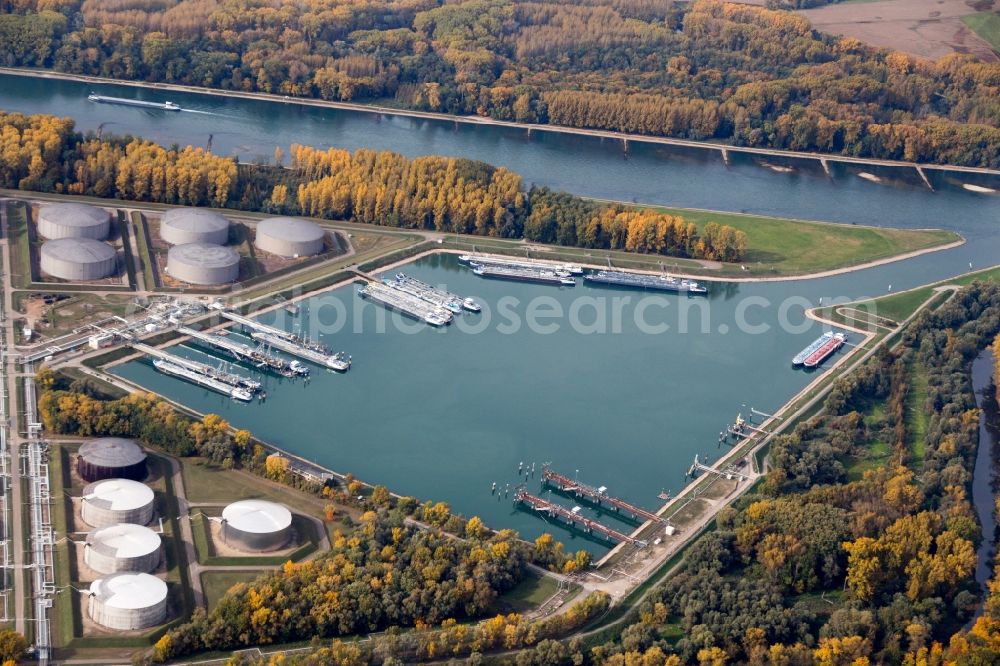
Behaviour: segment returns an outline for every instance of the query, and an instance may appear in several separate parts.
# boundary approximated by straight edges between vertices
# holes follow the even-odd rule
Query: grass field
[[[11,258],[10,274],[14,288],[23,288],[32,282],[31,268],[30,241],[27,217],[27,205],[22,201],[7,200],[6,208]]]
[[[201,574],[202,586],[208,608],[211,611],[232,586],[238,583],[252,581],[264,572],[232,571],[208,571]]]
[[[142,213],[138,211],[131,211],[131,222],[135,236],[146,288],[148,290],[161,287],[154,275],[152,254],[147,241],[148,233]]]
[[[905,410],[906,438],[913,464],[918,469],[922,467],[925,450],[925,440],[929,417],[925,409],[925,405],[927,398],[928,383],[927,372],[923,367],[911,362],[909,366],[909,389],[906,397]]]
[[[996,51],[1000,54],[1000,13],[994,12],[982,12],[966,16],[961,19],[965,25],[991,46]]]
[[[558,590],[558,582],[552,576],[541,576],[534,574],[528,574],[521,582],[497,600],[497,605],[503,609],[521,613],[536,607],[551,597]]]
[[[700,230],[709,222],[728,225],[744,231],[748,238],[747,256],[743,262],[752,274],[804,274],[852,266],[953,242],[960,239],[955,233],[941,230],[906,230],[800,221],[768,217],[674,209],[659,209],[670,214],[679,215],[696,224]]]

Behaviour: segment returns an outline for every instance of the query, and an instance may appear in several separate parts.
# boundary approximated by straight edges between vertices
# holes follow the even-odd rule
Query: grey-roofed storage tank
[[[290,512],[284,505],[262,500],[244,500],[232,503],[223,510],[222,519],[222,533],[224,543],[237,549],[249,552],[259,552],[279,549],[287,543],[290,535],[292,517]]]
[[[73,281],[85,281],[102,279],[115,273],[117,266],[117,254],[114,248],[106,243],[91,239],[66,238],[44,242],[40,251],[40,268],[44,273],[57,278]]]
[[[122,572],[150,572],[158,567],[161,556],[161,543],[160,536],[148,527],[134,524],[118,524],[93,530],[87,534],[83,561],[93,570],[102,574],[112,574]]]
[[[238,277],[240,256],[233,248],[207,243],[189,243],[172,247],[168,252],[166,272],[173,278],[192,284],[205,285],[221,284],[235,281]]]
[[[107,238],[110,230],[110,215],[106,210],[90,205],[69,202],[41,206],[38,211],[37,228],[39,235],[46,239],[81,238],[100,240]]]
[[[164,581],[147,573],[118,573],[96,580],[90,585],[88,608],[89,615],[95,622],[107,628],[119,630],[134,630],[147,628],[165,622],[167,615],[167,605],[168,589]]]
[[[255,246],[264,251],[284,257],[297,257],[314,255],[323,251],[326,232],[319,226],[311,221],[288,217],[276,217],[263,220],[256,227]]]
[[[222,215],[209,209],[191,208],[182,208],[169,210],[160,220],[159,233],[162,240],[172,245],[180,245],[192,243],[207,243],[217,245],[224,245],[228,242],[229,234],[229,220]]]
[[[93,527],[104,527],[122,523],[129,523],[144,525],[151,521],[154,510],[154,493],[149,487],[137,481],[125,479],[106,479],[89,484],[83,489],[82,497],[81,516],[84,522]]]
[[[105,479],[118,478],[140,481],[147,477],[146,454],[139,445],[130,439],[108,437],[88,441],[79,448],[77,460],[77,470],[82,479],[88,482],[92,482]]]

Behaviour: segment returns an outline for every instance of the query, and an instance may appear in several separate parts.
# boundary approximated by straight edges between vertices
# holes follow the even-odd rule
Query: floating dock
[[[567,286],[576,286],[576,281],[572,277],[561,276],[551,270],[543,270],[492,265],[476,265],[472,271],[477,275],[488,278],[544,284],[549,284]]]
[[[238,360],[249,363],[262,370],[270,370],[285,377],[304,376],[309,374],[308,367],[302,365],[295,361],[290,361],[274,355],[265,349],[263,345],[256,348],[215,334],[210,334],[185,327],[178,327],[178,332],[200,341],[214,348],[225,351]]]
[[[443,326],[451,322],[453,316],[448,310],[431,304],[411,294],[383,283],[373,281],[368,283],[358,291],[359,296],[381,304],[386,307],[394,310],[435,327]]]
[[[400,272],[396,274],[394,286],[401,290],[418,297],[433,305],[444,308],[455,314],[460,314],[463,309],[473,312],[478,312],[482,309],[472,298],[465,298],[442,289],[436,288],[429,284]]]
[[[570,493],[577,497],[583,498],[597,505],[606,506],[615,511],[628,513],[635,519],[658,522],[666,522],[661,517],[651,512],[608,494],[605,487],[595,488],[567,477],[554,471],[547,465],[543,465],[542,472],[542,481],[562,492]]]
[[[707,288],[694,280],[680,279],[665,275],[651,275],[618,271],[610,271],[602,270],[585,275],[584,280],[589,282],[643,289],[695,294],[707,294]]]
[[[265,332],[256,330],[251,332],[251,336],[254,340],[276,349],[310,362],[320,365],[339,372],[345,372],[351,368],[352,359],[342,352],[332,353],[320,351],[312,347],[303,345],[302,343],[291,341],[281,337],[277,337]]]
[[[193,372],[209,377],[232,387],[246,390],[253,394],[262,390],[262,384],[258,381],[233,372],[171,354],[163,350],[140,343],[133,343],[132,348],[151,357],[185,368]]]
[[[635,539],[628,535],[603,525],[580,514],[578,506],[571,510],[528,493],[525,489],[521,488],[516,491],[514,499],[516,503],[523,504],[535,511],[559,518],[566,522],[579,528],[588,533],[597,533],[610,540],[644,546],[645,542]]]
[[[154,368],[162,373],[182,379],[194,384],[204,387],[237,400],[248,402],[252,399],[252,393],[245,389],[232,386],[214,378],[159,358],[153,361]]]

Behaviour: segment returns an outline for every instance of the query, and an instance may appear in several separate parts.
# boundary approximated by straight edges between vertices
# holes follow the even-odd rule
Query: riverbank
[[[0,67],[0,73],[24,77],[54,79],[96,84],[110,84],[155,90],[185,92],[286,104],[296,104],[385,115],[392,115],[474,125],[483,125],[523,130],[529,135],[534,132],[544,132],[584,136],[622,141],[623,152],[627,152],[629,142],[637,142],[716,151],[727,164],[731,153],[819,161],[826,170],[829,162],[878,167],[891,167],[913,169],[931,169],[957,173],[981,174],[1000,177],[1000,170],[985,168],[851,157],[844,155],[757,148],[604,130],[598,130],[557,125],[505,121],[489,118],[410,110],[378,105],[331,101],[254,92],[222,90],[204,87],[174,84],[141,82],[24,68]]]
[[[441,245],[440,249],[517,255],[575,263],[595,269],[605,269],[610,265],[622,269],[659,274],[666,271],[679,276],[715,282],[759,282],[816,279],[874,267],[960,246],[966,241],[956,232],[930,229],[899,229],[791,219],[696,209],[628,204],[684,217],[702,230],[709,222],[730,225],[747,233],[749,243],[743,263],[729,263],[657,255],[540,244],[529,241],[396,228],[313,217],[318,224],[344,232],[367,230],[387,235],[400,234],[411,238],[416,235]],[[41,201],[71,201],[158,212],[178,207],[172,205],[40,192],[0,189],[0,196]],[[260,212],[216,209],[231,218],[253,223],[273,215]],[[394,245],[386,251],[399,251]]]

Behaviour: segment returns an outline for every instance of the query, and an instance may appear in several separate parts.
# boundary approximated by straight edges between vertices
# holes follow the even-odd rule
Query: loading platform
[[[600,506],[606,506],[616,511],[629,513],[633,518],[662,523],[666,521],[656,514],[634,505],[614,496],[609,495],[604,487],[596,488],[567,477],[554,471],[547,465],[543,465],[542,478],[543,483],[550,485],[560,491],[580,497]]]
[[[603,536],[607,539],[622,543],[645,546],[645,542],[613,529],[580,514],[579,507],[572,510],[555,503],[543,499],[529,493],[522,487],[517,490],[514,497],[515,503],[523,504],[533,510],[553,517],[560,518],[565,522],[575,526],[588,533],[595,533]]]
[[[770,432],[752,425],[749,421],[743,419],[741,414],[738,414],[734,423],[727,427],[727,431],[731,436],[738,437],[751,437],[755,435],[769,435]]]
[[[269,352],[261,345],[255,348],[219,335],[206,333],[186,327],[179,327],[177,332],[207,344],[211,347],[225,351],[238,360],[245,361],[260,369],[267,369],[286,377],[308,375],[308,367],[300,365],[297,361],[290,362]]]
[[[749,480],[746,475],[738,471],[736,464],[732,464],[722,469],[701,463],[698,455],[695,455],[694,461],[685,476],[694,478],[698,472],[702,472],[726,478],[728,480],[736,479],[739,482]]]

